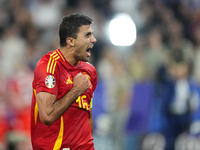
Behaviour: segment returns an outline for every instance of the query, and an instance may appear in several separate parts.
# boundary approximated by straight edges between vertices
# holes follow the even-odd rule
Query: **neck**
[[[75,60],[74,55],[72,50],[66,47],[60,47],[60,50],[65,58],[68,62],[69,63],[72,65],[75,65],[73,66],[77,65],[78,62]]]

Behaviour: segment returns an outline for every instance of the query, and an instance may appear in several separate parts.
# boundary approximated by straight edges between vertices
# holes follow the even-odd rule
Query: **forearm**
[[[38,104],[39,114],[40,119],[44,124],[49,125],[61,117],[74,101],[82,94],[88,89],[89,85],[89,80],[86,76],[81,73],[78,73],[73,79],[73,86],[70,91],[69,91],[61,98],[57,100],[56,99],[56,95],[51,94],[46,92],[40,92],[36,95],[36,99]]]
[[[41,121],[45,124],[48,125],[52,124],[55,121],[61,117],[70,106],[77,98],[80,94],[80,92],[76,90],[72,89],[61,98],[57,100],[51,100],[53,101],[47,100],[46,103],[51,103],[49,104],[41,105],[41,104],[37,107],[39,107],[39,113]],[[45,109],[44,106],[47,106]],[[45,98],[48,99],[48,97]],[[42,106],[44,107],[41,107]]]

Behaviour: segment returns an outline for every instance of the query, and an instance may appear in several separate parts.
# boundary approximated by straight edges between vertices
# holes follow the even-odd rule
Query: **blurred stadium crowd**
[[[94,95],[93,113],[95,129],[94,130],[94,141],[96,150],[200,150],[200,90],[200,1],[196,0],[79,0],[0,0],[0,150],[31,150],[29,129],[30,109],[32,90],[31,86],[35,65],[42,55],[59,48],[58,27],[62,16],[77,12],[90,16],[94,21],[92,27],[94,31],[94,35],[97,39],[90,61],[97,69],[99,81]],[[106,26],[115,14],[120,12],[125,12],[131,15],[136,25],[137,31],[137,40],[133,46],[125,47],[117,47],[112,45],[107,37],[107,33]]]

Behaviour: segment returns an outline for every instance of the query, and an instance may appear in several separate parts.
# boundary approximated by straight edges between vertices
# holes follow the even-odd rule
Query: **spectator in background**
[[[193,80],[192,81],[189,72],[189,66],[186,61],[182,61],[173,64],[169,70],[165,70],[168,68],[163,68],[159,69],[155,88],[155,92],[152,105],[151,126],[151,132],[156,133],[163,133],[166,143],[166,150],[174,150],[175,142],[178,136],[184,133],[189,133],[189,129],[193,122],[193,118],[196,112],[199,107],[199,97],[198,93],[197,86]]]
[[[144,36],[146,35],[141,35],[139,36],[138,36],[137,40],[133,48],[127,58],[125,62],[126,62],[127,69],[129,73],[130,77],[133,81],[133,83],[136,82],[140,82],[147,79],[147,70],[145,60],[145,46],[146,44]]]
[[[194,114],[197,110],[199,106],[199,97],[196,83],[191,79],[189,68],[189,63],[187,63],[187,61],[176,62],[172,67],[172,71],[173,71],[172,75],[174,75],[175,81],[174,88],[175,92],[173,97],[171,101],[169,104],[167,119],[167,126],[166,131],[169,131],[165,133],[167,142],[172,143],[168,145],[167,144],[167,148],[174,147],[174,143],[177,137],[181,134],[185,132],[189,132],[189,128],[193,121],[193,116]]]
[[[56,45],[56,49],[59,45],[57,31],[57,25],[60,21],[60,19],[62,16],[63,10],[65,5],[64,0],[57,1],[51,0],[41,0],[37,1],[30,1],[29,3],[29,7],[28,7],[30,15],[32,19],[32,26],[36,29],[34,30],[38,30],[40,35],[37,43],[41,43],[39,42],[42,41],[42,44],[40,44],[40,50],[43,50],[42,54],[44,54],[48,52],[48,50],[54,48],[55,41],[57,42]]]
[[[125,135],[124,136],[125,125],[128,115],[129,111],[130,93],[130,87],[132,84],[132,82],[130,82],[130,77],[126,70],[126,68],[122,62],[123,62],[121,57],[120,59],[120,53],[119,51],[117,52],[112,49],[112,47],[106,46],[104,50],[103,57],[100,62],[99,60],[98,68],[99,78],[100,78],[107,82],[105,82],[105,98],[106,98],[104,103],[105,103],[104,107],[105,111],[111,122],[109,125],[110,125],[110,131],[106,134],[111,135],[111,139],[114,144],[113,145],[113,149],[115,149],[119,150],[124,149],[123,146],[122,142]]]
[[[51,29],[53,29],[57,28],[57,24],[60,20],[62,11],[62,6],[64,6],[64,1],[62,0],[57,2],[52,0],[40,0],[38,1],[32,1],[34,2],[30,3],[30,7],[29,7],[33,25],[40,29],[42,29],[44,31],[54,31]]]
[[[33,72],[29,67],[27,64],[26,59],[22,59],[17,62],[15,70],[14,75],[9,77],[7,83],[6,92],[5,90],[6,105],[7,113],[6,118],[8,118],[7,123],[7,128],[8,126],[10,131],[7,134],[7,139],[9,146],[10,149],[15,147],[16,146],[21,145],[24,150],[31,150],[30,133],[30,112],[31,100],[32,88],[30,87],[32,82],[33,76]]]
[[[25,51],[26,45],[25,41],[20,36],[20,31],[18,27],[16,26],[9,26],[5,31],[4,38],[3,36],[1,47],[2,45],[1,57],[2,67],[4,71],[2,72],[6,75],[4,76],[8,76],[11,74],[15,72],[16,65],[18,61],[19,61],[23,58],[24,58]]]
[[[177,20],[172,20],[170,24],[167,27],[168,33],[168,46],[170,50],[169,53],[169,58],[173,60],[170,61],[181,62],[183,60],[189,63],[189,69],[193,64],[194,52],[192,42],[185,38],[183,34],[183,31],[184,29],[181,23]]]
[[[155,27],[149,32],[147,37],[148,43],[147,41],[146,51],[144,55],[145,57],[145,63],[147,70],[148,74],[148,78],[151,80],[153,80],[155,78],[155,74],[158,67],[159,68],[161,65],[166,64],[167,59],[166,54],[168,50],[166,46],[163,42],[163,39],[162,34],[159,28],[160,27]]]

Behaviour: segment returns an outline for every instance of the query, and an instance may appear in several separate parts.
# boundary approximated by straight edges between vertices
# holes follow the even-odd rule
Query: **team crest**
[[[51,75],[48,75],[45,79],[45,85],[49,88],[53,88],[55,85],[55,77]]]
[[[85,72],[82,72],[82,74],[86,75],[86,76],[89,80],[89,87],[91,90],[93,86],[92,85],[90,79],[91,81],[91,77]]]

